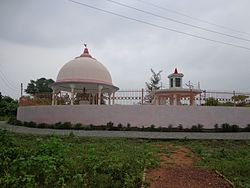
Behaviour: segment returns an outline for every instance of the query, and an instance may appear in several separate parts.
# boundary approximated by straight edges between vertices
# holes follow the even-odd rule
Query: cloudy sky
[[[250,21],[249,0],[211,0],[207,1],[193,0],[157,0],[153,1],[147,0],[113,0],[160,16],[161,18],[118,5],[106,0],[74,0],[88,5],[112,12],[134,19],[149,23],[145,24],[109,14],[78,4],[65,0],[0,0],[0,91],[4,95],[9,95],[15,98],[20,97],[20,84],[23,83],[25,88],[30,80],[42,77],[51,78],[55,80],[58,72],[65,63],[82,53],[84,43],[87,43],[91,55],[105,65],[112,75],[113,83],[122,89],[137,89],[145,87],[145,83],[151,76],[150,68],[156,71],[162,70],[162,86],[168,86],[167,76],[177,67],[184,75],[184,83],[190,81],[196,85],[199,80],[202,89],[212,90],[241,91],[250,91],[250,40]],[[177,32],[181,32],[243,47],[242,48],[209,41],[182,34]],[[171,21],[165,18],[170,18],[178,21],[221,33],[217,34]],[[174,33],[166,28],[178,31]],[[149,2],[154,3],[154,7]]]

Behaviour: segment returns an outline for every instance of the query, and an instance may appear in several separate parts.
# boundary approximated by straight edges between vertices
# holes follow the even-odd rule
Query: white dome
[[[104,65],[103,65],[95,59],[90,56],[82,56],[70,61],[63,66],[60,70],[57,77],[57,81],[55,81],[59,83],[66,82],[77,82],[90,83],[94,83],[112,85],[112,80],[111,76],[109,72]]]

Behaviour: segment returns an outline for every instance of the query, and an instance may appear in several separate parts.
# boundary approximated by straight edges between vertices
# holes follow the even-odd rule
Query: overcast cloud
[[[139,89],[145,87],[145,83],[151,76],[150,67],[156,71],[163,70],[162,77],[162,82],[165,87],[168,83],[167,76],[177,67],[184,75],[184,83],[189,80],[195,84],[200,80],[202,89],[235,91],[250,91],[250,73],[250,50],[243,49],[207,41],[165,30],[111,15],[76,4],[66,0],[1,0],[0,5],[0,91],[4,95],[9,95],[15,98],[20,97],[20,83],[24,83],[25,88],[29,80],[44,77],[56,80],[57,73],[64,64],[82,53],[84,43],[87,43],[91,55],[105,65],[112,75],[113,83],[121,89]],[[208,1],[192,0],[180,0],[176,1],[164,0],[143,0],[166,8],[178,11],[184,14],[238,30],[250,33],[250,21],[249,0],[212,0]],[[235,39],[203,31],[155,17],[113,4],[105,0],[77,0],[77,1],[151,23],[185,32],[250,48],[250,42]],[[200,22],[144,4],[136,0],[114,0],[119,2],[174,19],[239,37],[250,39],[250,35],[231,31]]]

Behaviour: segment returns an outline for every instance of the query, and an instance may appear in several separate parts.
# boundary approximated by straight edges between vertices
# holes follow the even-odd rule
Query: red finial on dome
[[[87,46],[86,42],[84,45],[85,47],[83,53],[83,55],[82,53],[80,57],[91,57],[91,54],[90,56],[89,51],[87,47]]]
[[[177,68],[175,68],[174,73],[174,74],[178,74],[178,72]]]
[[[87,49],[87,44],[85,42],[84,46],[85,46],[83,54],[84,53],[85,54],[89,54],[88,47]]]

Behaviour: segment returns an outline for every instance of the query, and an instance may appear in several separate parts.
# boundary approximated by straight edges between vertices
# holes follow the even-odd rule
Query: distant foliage
[[[46,93],[52,92],[52,90],[49,86],[49,84],[55,83],[54,82],[54,80],[50,79],[42,78],[37,79],[36,81],[32,80],[30,82],[25,90],[26,93],[31,94],[41,93],[45,93],[48,92]]]
[[[250,96],[242,95],[236,95],[232,97],[232,100],[236,102],[235,103],[239,106],[244,106],[246,102],[246,99]]]
[[[205,105],[208,106],[218,106],[219,104],[219,103],[218,99],[212,98],[214,97],[210,97],[206,100]]]
[[[17,100],[15,100],[8,96],[2,96],[0,93],[0,116],[16,116],[18,104]]]
[[[146,82],[145,85],[146,83],[146,91],[147,93],[145,97],[145,101],[148,103],[151,103],[153,99],[152,93],[154,89],[155,90],[160,89],[160,85],[161,75],[162,70],[156,73],[153,69],[151,69],[152,77],[151,75],[150,82]]]

